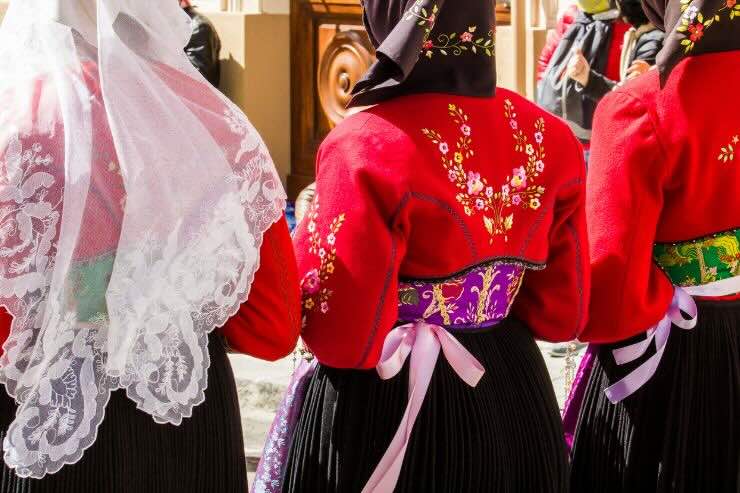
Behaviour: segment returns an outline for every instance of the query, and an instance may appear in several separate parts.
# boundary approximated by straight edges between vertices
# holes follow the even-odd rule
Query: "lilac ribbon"
[[[463,381],[471,387],[475,387],[485,372],[484,368],[470,352],[448,332],[442,327],[420,321],[398,327],[391,331],[385,339],[381,359],[376,368],[380,377],[385,380],[392,378],[401,371],[407,358],[411,356],[409,376],[409,402],[397,431],[387,450],[361,493],[392,493],[397,483],[412,430],[429,387],[434,369],[441,349],[453,369]]]
[[[695,300],[685,291],[679,287],[675,287],[673,300],[665,316],[654,326],[649,329],[646,334],[646,339],[632,345],[612,350],[617,365],[623,365],[634,361],[645,354],[654,339],[657,352],[632,372],[616,383],[605,389],[605,394],[612,403],[617,403],[634,393],[650,379],[656,371],[665,349],[671,329],[674,324],[684,330],[690,330],[696,327],[698,312]],[[690,319],[684,319],[682,311],[690,316]]]
[[[582,358],[567,399],[565,403],[562,418],[566,443],[569,449],[572,449],[578,420],[585,396],[587,385],[593,370],[594,364],[598,355],[599,346],[594,344],[589,344],[585,354]]]

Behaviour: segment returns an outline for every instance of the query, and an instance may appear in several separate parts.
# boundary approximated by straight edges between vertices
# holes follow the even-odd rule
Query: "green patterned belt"
[[[693,240],[681,242],[656,244],[654,248],[654,259],[675,285],[682,287],[690,294],[697,296],[724,296],[740,293],[740,229],[735,229]]]

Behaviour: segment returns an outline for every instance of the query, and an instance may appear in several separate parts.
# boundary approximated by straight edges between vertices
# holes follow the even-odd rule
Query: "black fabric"
[[[662,46],[664,32],[654,29],[639,37],[633,52],[628,59],[627,63],[630,65],[637,60],[642,60],[654,66],[656,57]],[[601,99],[618,85],[618,81],[614,81],[599,73],[592,69],[589,78],[588,84],[582,88],[584,95],[589,98],[598,103]]]
[[[495,91],[495,2],[488,0],[363,0],[363,17],[368,34],[376,49],[377,60],[353,89],[353,97],[348,106],[366,106],[406,94],[433,92],[476,97],[492,97]],[[469,33],[471,39],[461,43],[463,33]]]
[[[700,492],[727,493],[740,491],[740,355],[740,302],[699,302],[699,323],[691,332],[673,327],[665,352],[655,375],[645,386],[619,404],[614,405],[609,402],[603,392],[606,387],[624,376],[650,355],[624,368],[617,367],[610,350],[634,341],[601,347],[592,376],[588,383],[574,442],[571,483],[573,493],[597,491],[607,493],[656,492],[663,493]]]
[[[664,85],[673,68],[686,57],[710,53],[740,50],[740,4],[726,0],[692,0],[682,3],[682,0],[642,0],[646,15],[656,27],[666,32],[664,46],[657,58],[657,65],[661,75],[661,81]],[[693,31],[697,27],[702,28],[701,36],[697,36]]]
[[[599,20],[580,11],[575,21],[564,35],[551,59],[547,69],[538,87],[538,104],[553,114],[560,116],[569,122],[580,140],[589,141],[591,136],[581,130],[590,131],[597,102],[582,93],[573,79],[561,78],[571,57],[577,48],[581,49],[592,70],[600,74],[604,73],[608,62],[609,50],[614,33],[614,20]]]
[[[626,22],[637,28],[649,23],[649,20],[642,7],[641,0],[616,0],[620,15],[624,20]]]
[[[205,402],[194,408],[192,417],[184,419],[180,426],[156,424],[150,415],[136,409],[136,405],[120,390],[113,393],[96,441],[77,464],[65,466],[58,472],[40,480],[19,478],[3,462],[0,480],[0,493],[243,493],[247,491],[247,476],[239,408],[233,374],[220,336],[211,335],[209,342],[211,362]],[[16,405],[3,391],[0,398],[0,438],[4,438],[7,428],[15,415]]]
[[[560,493],[568,490],[567,456],[556,398],[541,354],[528,330],[520,323],[509,319],[487,332],[468,334],[454,333],[456,337],[482,364],[487,371],[475,389],[470,388],[457,376],[443,357],[438,361],[431,384],[413,431],[396,492],[497,492]],[[380,460],[397,429],[407,404],[408,362],[405,369],[393,379],[382,382],[375,371],[341,370],[320,366],[310,384],[289,456],[283,492],[359,493]]]
[[[215,28],[208,18],[199,13],[193,7],[187,7],[183,10],[190,16],[193,30],[191,38],[185,48],[186,53],[191,62],[198,70],[214,87],[218,87],[220,83],[220,58],[221,42]]]

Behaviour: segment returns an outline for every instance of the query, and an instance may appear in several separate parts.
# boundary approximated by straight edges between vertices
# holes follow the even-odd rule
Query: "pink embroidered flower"
[[[332,233],[330,233],[327,237],[327,243],[330,245],[334,245],[336,241],[336,236]]]
[[[468,32],[465,32],[460,35],[460,37],[461,41],[467,43],[472,41],[473,37],[472,33]]]
[[[320,310],[322,314],[324,314],[328,313],[329,309],[329,305],[327,301],[325,301],[320,304]]]
[[[535,164],[535,168],[537,172],[542,172],[544,169],[544,163],[542,160],[538,160]]]
[[[471,135],[471,127],[465,124],[463,124],[460,129],[464,136],[469,136]]]
[[[526,172],[525,168],[522,166],[518,168],[514,168],[513,172],[513,176],[510,183],[513,188],[519,190],[525,188],[527,184],[527,179]]]
[[[494,194],[493,187],[490,187],[490,186],[486,188],[485,193],[486,197],[491,198],[492,198]]]
[[[526,150],[527,155],[531,155],[530,156],[534,154],[534,148],[531,144],[527,144],[526,149]]]
[[[324,248],[320,248],[318,252],[319,258],[323,259],[326,255],[326,250]]]
[[[539,144],[541,144],[543,141],[543,136],[542,132],[536,132],[534,135],[535,141]]]
[[[475,207],[479,210],[480,210],[484,209],[485,205],[485,201],[483,199],[479,198],[480,199],[477,199],[475,203]]]
[[[449,170],[448,175],[448,177],[451,182],[455,182],[457,178],[456,172],[453,170]]]
[[[509,185],[505,184],[506,185],[503,185],[501,190],[502,194],[503,197],[506,198],[508,197],[510,192],[510,188]]]
[[[320,285],[320,281],[319,274],[317,269],[312,269],[306,274],[301,282],[301,288],[304,293],[315,294],[319,289]]]
[[[530,208],[534,209],[532,210],[537,210],[540,206],[540,200],[536,198],[532,198],[529,203]]]
[[[444,155],[446,155],[449,151],[449,145],[445,142],[441,142],[439,145],[439,151]]]
[[[423,49],[424,49],[428,50],[433,48],[433,42],[430,40],[426,40],[423,44]]]
[[[432,24],[436,21],[436,14],[431,14],[431,15],[428,19],[429,23]]]
[[[521,197],[517,194],[516,194],[512,196],[512,201],[513,205],[520,205],[521,203]]]
[[[484,185],[480,178],[480,174],[469,171],[468,174],[467,185],[468,195],[476,195],[480,193],[484,189]]]
[[[311,233],[315,232],[316,228],[316,225],[314,221],[310,221],[307,228],[310,233]]]
[[[511,118],[510,123],[509,121],[510,125],[513,130],[517,130],[518,128],[518,124],[516,120],[512,119]]]

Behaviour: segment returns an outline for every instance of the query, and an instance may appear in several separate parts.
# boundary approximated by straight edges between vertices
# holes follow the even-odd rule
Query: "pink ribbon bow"
[[[409,376],[409,401],[400,425],[390,445],[361,493],[389,493],[393,491],[399,476],[413,427],[430,384],[432,375],[441,349],[451,366],[461,379],[471,387],[475,387],[485,372],[484,368],[471,353],[444,328],[420,321],[395,328],[385,338],[381,359],[376,368],[380,377],[385,380],[392,378],[401,371],[407,358],[411,356]]]
[[[646,339],[632,345],[612,350],[617,365],[623,365],[633,361],[645,354],[651,343],[655,339],[656,353],[632,372],[616,383],[605,389],[605,394],[612,403],[619,402],[632,394],[646,383],[655,373],[665,350],[670,332],[673,324],[685,330],[691,330],[696,326],[698,313],[695,301],[686,291],[679,287],[675,287],[674,295],[670,306],[665,316],[654,326],[649,329],[646,334]],[[689,315],[691,319],[684,319],[682,311]]]

